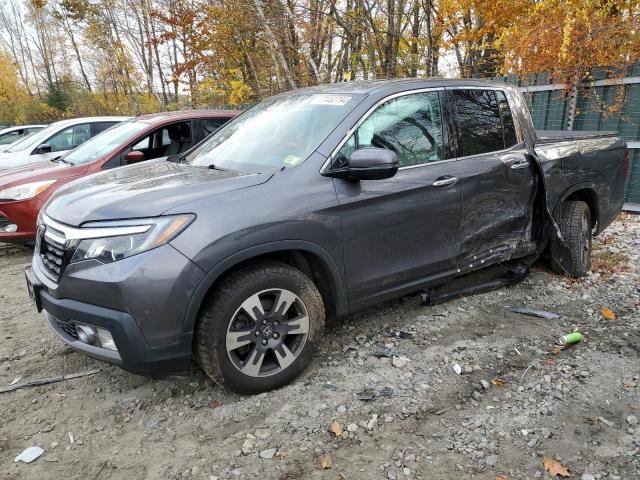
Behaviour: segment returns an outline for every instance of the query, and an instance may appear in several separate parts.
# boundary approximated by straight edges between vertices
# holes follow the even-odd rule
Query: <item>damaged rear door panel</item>
[[[535,172],[527,157],[527,149],[517,121],[504,92],[494,89],[461,87],[448,90],[456,127],[457,151],[463,199],[460,232],[459,272],[463,273],[494,263],[529,254],[535,249],[532,237],[533,204],[537,185]]]

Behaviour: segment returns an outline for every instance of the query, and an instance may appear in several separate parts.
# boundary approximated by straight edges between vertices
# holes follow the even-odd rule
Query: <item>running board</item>
[[[516,261],[503,264],[467,274],[457,278],[446,284],[421,291],[420,294],[423,305],[430,306],[440,304],[454,299],[486,292],[521,282],[526,278],[529,272],[529,266],[525,263]]]

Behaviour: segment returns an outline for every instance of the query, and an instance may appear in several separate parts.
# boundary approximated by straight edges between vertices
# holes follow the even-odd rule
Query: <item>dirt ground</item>
[[[274,392],[251,397],[236,396],[211,384],[197,368],[190,376],[153,380],[133,375],[73,352],[56,339],[28,301],[23,272],[30,262],[30,249],[0,246],[0,386],[99,368],[97,375],[0,394],[0,479],[282,479],[513,479],[552,478],[542,463],[545,455],[567,468],[572,479],[640,479],[640,217],[624,216],[596,240],[592,274],[582,280],[567,280],[539,266],[519,285],[431,307],[422,306],[416,295],[330,323],[316,359],[296,383]],[[505,304],[541,308],[561,314],[559,319],[549,320],[508,312]],[[583,333],[585,341],[565,350],[554,349],[555,339],[576,329]],[[13,461],[27,446],[41,446],[46,452],[31,464]]]

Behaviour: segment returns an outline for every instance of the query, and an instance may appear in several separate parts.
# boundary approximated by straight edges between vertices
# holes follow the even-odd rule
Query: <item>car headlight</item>
[[[36,196],[45,190],[57,180],[47,180],[45,181],[33,182],[8,188],[0,191],[0,200],[10,200],[12,201],[28,199]]]
[[[195,215],[189,214],[163,216],[155,218],[118,221],[94,222],[85,224],[81,230],[87,229],[86,233],[92,237],[77,240],[77,245],[71,263],[92,259],[105,263],[111,263],[158,247],[165,244],[173,239],[178,235],[195,219]]]

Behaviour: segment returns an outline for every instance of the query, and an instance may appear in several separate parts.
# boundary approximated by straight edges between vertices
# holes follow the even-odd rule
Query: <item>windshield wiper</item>
[[[57,163],[61,162],[70,165],[75,165],[75,164],[66,160],[60,156],[51,159],[51,161]]]
[[[209,164],[211,165],[208,165],[208,168],[213,170],[224,171],[228,171],[228,170],[218,167],[213,164]]]

